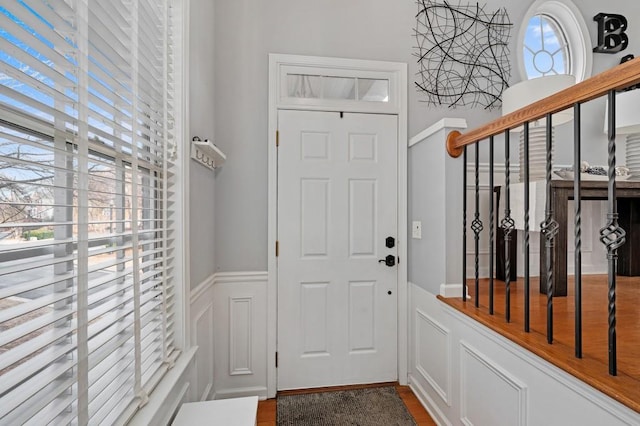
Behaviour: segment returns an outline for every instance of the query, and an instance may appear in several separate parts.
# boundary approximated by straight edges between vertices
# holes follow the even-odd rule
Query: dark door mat
[[[383,387],[292,395],[277,396],[277,426],[316,425],[320,426],[339,425],[366,426],[394,425],[415,426],[416,424],[393,386]]]

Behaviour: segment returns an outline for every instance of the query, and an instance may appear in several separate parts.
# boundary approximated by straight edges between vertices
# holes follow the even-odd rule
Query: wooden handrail
[[[549,113],[556,113],[572,106],[577,103],[583,103],[606,94],[611,90],[619,90],[640,83],[640,58],[636,58],[610,69],[568,88],[497,119],[463,134],[457,131],[453,131],[448,135],[446,145],[449,156],[456,157],[461,155],[464,147],[494,135],[497,135],[509,129],[518,127],[528,121],[533,121],[544,117]]]

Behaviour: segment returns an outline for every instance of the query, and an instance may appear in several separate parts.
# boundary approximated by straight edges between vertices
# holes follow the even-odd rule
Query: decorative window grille
[[[577,83],[591,77],[592,65],[592,49],[589,37],[589,29],[578,7],[570,0],[535,0],[525,14],[519,32],[516,50],[521,80],[526,80],[548,75],[565,74],[573,75]]]
[[[0,11],[0,424],[111,424],[125,422],[139,408],[178,355],[174,342],[175,301],[174,276],[177,259],[173,210],[178,170],[173,132],[173,48],[171,0],[20,0],[1,2]]]
[[[527,24],[524,41],[523,52],[526,72],[529,79],[548,75],[567,74],[571,74],[570,65],[571,66],[569,45],[562,28],[553,17],[542,14],[539,14],[532,17]]]

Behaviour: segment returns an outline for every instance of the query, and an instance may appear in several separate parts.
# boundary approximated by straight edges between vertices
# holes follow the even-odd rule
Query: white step
[[[172,424],[174,426],[195,426],[199,425],[222,426],[255,426],[257,423],[257,416],[258,396],[247,397],[188,403],[183,404]]]

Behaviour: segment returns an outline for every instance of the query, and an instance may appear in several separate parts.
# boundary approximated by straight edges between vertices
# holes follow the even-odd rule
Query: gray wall
[[[269,1],[241,0],[217,0],[216,43],[216,135],[220,145],[228,154],[228,159],[218,178],[216,198],[217,205],[216,220],[218,266],[221,271],[267,270],[267,207],[268,53],[274,53],[343,57],[408,62],[411,57],[411,33],[416,5],[411,1],[356,0],[344,1],[275,0]]]
[[[267,270],[267,175],[268,53],[343,57],[404,62],[409,63],[409,137],[444,117],[464,117],[472,128],[498,116],[498,111],[488,112],[481,109],[429,107],[414,89],[415,59],[412,55],[415,42],[413,35],[417,6],[414,0],[356,0],[344,1],[274,0],[270,1],[240,0],[216,0],[214,34],[216,71],[215,76],[215,127],[216,143],[228,154],[228,161],[216,177],[215,251],[218,271],[244,271]],[[629,18],[631,46],[625,53],[634,53],[636,36],[640,36],[640,20],[635,18],[640,10],[638,4],[619,0],[610,0],[604,11],[598,0],[574,1],[581,9],[591,33],[592,45],[596,39],[596,25],[591,18],[600,11],[623,13]],[[488,11],[505,5],[513,23],[511,53],[515,65],[515,41],[521,21],[531,1],[503,1],[489,0],[486,5]],[[586,132],[601,129],[603,107],[594,107],[585,113]],[[594,73],[608,68],[617,63],[622,55],[594,55]],[[198,231],[193,230],[191,247],[201,249],[206,253],[213,248],[205,240],[210,234],[197,236]],[[600,163],[601,143],[594,141],[595,154],[587,153],[586,157]],[[565,162],[570,161],[571,152],[563,147],[559,152]],[[511,83],[520,80],[515,67],[512,72]],[[423,196],[429,198],[430,184],[424,187]],[[204,14],[192,7],[192,15]],[[197,184],[208,187],[210,183],[203,181]],[[203,173],[198,179],[210,179]],[[212,93],[210,87],[201,89]]]
[[[214,121],[214,43],[214,0],[190,0],[190,27],[189,36],[190,40],[189,95],[189,137],[197,135],[203,138],[214,139],[215,134]],[[190,166],[190,233],[189,237],[191,286],[195,287],[215,271],[215,234],[214,230],[215,204],[215,181],[213,172],[192,160]],[[185,155],[190,155],[190,146],[185,151]],[[190,144],[190,140],[184,142]]]

